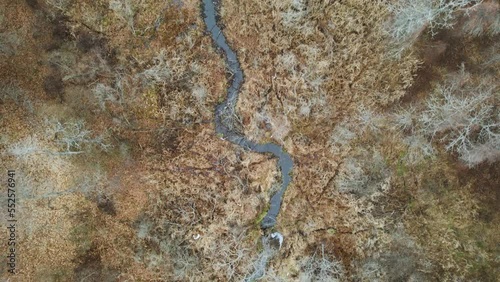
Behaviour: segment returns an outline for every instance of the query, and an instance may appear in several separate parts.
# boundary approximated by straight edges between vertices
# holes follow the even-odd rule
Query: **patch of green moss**
[[[88,214],[83,212],[79,221],[70,232],[70,241],[74,243],[77,247],[76,251],[78,256],[84,255],[91,248],[93,236],[96,230],[94,225],[91,220],[92,220],[90,216],[85,216]]]
[[[67,268],[61,268],[55,267],[52,269],[47,269],[39,271],[37,275],[39,280],[37,281],[48,281],[59,282],[72,281],[73,275],[72,270]]]
[[[327,233],[332,235],[337,233],[337,230],[334,228],[329,228],[327,231]]]
[[[398,160],[396,169],[397,173],[397,175],[401,177],[405,175],[407,173],[408,169],[408,168],[405,163],[404,159],[407,153],[408,152],[404,151],[400,153]]]
[[[258,226],[259,226],[262,221],[266,215],[269,209],[269,204],[266,204],[265,208],[262,210],[256,218],[254,222],[255,225]]]

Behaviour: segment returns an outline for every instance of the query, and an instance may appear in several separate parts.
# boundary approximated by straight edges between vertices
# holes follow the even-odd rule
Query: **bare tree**
[[[395,47],[391,52],[393,56],[400,57],[405,50],[411,46],[423,31],[427,29],[433,36],[438,29],[449,28],[454,26],[455,12],[460,9],[471,9],[470,4],[476,4],[482,1],[468,0],[422,0],[418,1],[406,0],[400,0],[395,3],[388,6],[389,10],[393,16],[391,20],[386,25],[386,32],[395,45]]]
[[[104,135],[95,136],[90,130],[86,129],[84,121],[78,120],[76,121],[71,121],[62,123],[59,121],[50,122],[50,127],[49,134],[54,137],[54,141],[62,147],[62,154],[78,154],[83,153],[86,147],[91,146],[95,146],[103,151],[107,151],[113,146],[107,142]]]
[[[427,109],[421,114],[420,119],[423,133],[433,138],[440,136],[440,140],[446,143],[446,150],[457,152],[464,163],[472,167],[486,160],[494,161],[500,157],[500,115],[497,110],[499,101],[498,86],[495,82],[485,77],[481,78],[479,82],[474,82],[470,76],[463,68],[460,72],[452,76],[443,84],[437,86],[433,94],[427,101]]]

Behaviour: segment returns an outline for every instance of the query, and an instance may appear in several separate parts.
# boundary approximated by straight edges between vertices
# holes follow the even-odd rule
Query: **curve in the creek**
[[[281,188],[271,198],[268,212],[261,222],[261,226],[263,229],[273,227],[276,223],[284,194],[291,181],[291,172],[293,168],[293,161],[289,154],[284,151],[282,147],[274,143],[258,144],[246,138],[237,128],[238,121],[235,109],[238,97],[240,87],[244,79],[242,70],[236,54],[230,47],[217,21],[217,10],[220,0],[215,3],[211,0],[203,0],[203,8],[204,20],[207,30],[210,34],[216,46],[223,51],[227,65],[232,75],[229,89],[228,87],[226,100],[217,106],[215,110],[215,129],[217,134],[221,134],[226,140],[243,147],[248,150],[260,153],[269,153],[273,155],[278,159],[278,163],[281,173]]]

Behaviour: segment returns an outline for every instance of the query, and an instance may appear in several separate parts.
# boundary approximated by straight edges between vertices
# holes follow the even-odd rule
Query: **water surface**
[[[227,90],[226,100],[215,107],[215,129],[217,133],[222,135],[227,140],[248,150],[259,153],[271,154],[278,159],[278,166],[281,172],[281,188],[271,198],[268,212],[260,224],[263,229],[275,226],[280,209],[284,193],[291,181],[291,172],[293,168],[293,161],[289,154],[284,151],[282,147],[274,143],[259,144],[247,139],[237,128],[238,122],[235,110],[240,88],[244,80],[244,75],[236,54],[228,44],[224,34],[217,20],[219,1],[214,3],[212,0],[203,0],[203,8],[204,20],[207,30],[210,34],[215,44],[223,53],[226,61],[226,64],[232,74],[229,87]]]

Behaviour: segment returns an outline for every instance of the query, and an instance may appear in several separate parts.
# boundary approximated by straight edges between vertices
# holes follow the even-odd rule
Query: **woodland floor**
[[[224,97],[230,75],[204,28],[199,1],[35,0],[0,2],[0,162],[2,184],[6,170],[15,169],[17,182],[18,256],[17,275],[9,275],[5,262],[0,265],[2,281],[240,281],[254,271],[263,249],[259,224],[268,207],[269,197],[280,182],[275,158],[246,151],[215,135],[213,109]],[[252,140],[282,144],[294,161],[293,181],[286,192],[276,228],[285,238],[283,245],[269,261],[264,281],[316,281],[320,272],[309,263],[320,257],[341,266],[334,275],[339,281],[496,281],[500,275],[500,165],[487,161],[471,168],[462,163],[456,153],[445,151],[443,142],[398,127],[394,117],[403,109],[414,108],[417,116],[436,87],[464,67],[474,80],[500,75],[499,63],[486,67],[484,61],[498,50],[498,36],[470,37],[460,30],[465,20],[461,18],[454,29],[442,30],[433,37],[424,33],[400,59],[389,58],[384,26],[390,15],[384,1],[308,1],[307,14],[289,1],[239,1],[222,1],[221,18],[226,36],[240,60],[245,76],[237,108],[245,134]],[[492,80],[496,93],[491,100],[498,111],[498,79]],[[424,140],[417,149],[404,140]],[[424,155],[422,146],[431,146],[433,155]],[[5,228],[6,216],[3,211],[0,228]],[[7,203],[6,193],[1,192],[1,203]]]

